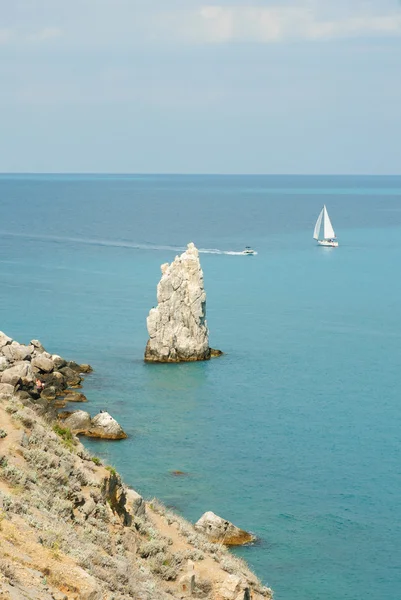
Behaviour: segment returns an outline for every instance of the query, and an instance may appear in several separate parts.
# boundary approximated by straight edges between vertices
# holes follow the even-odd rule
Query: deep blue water
[[[91,441],[86,444],[123,474],[126,481],[147,497],[155,495],[193,521],[209,509],[258,534],[261,543],[239,550],[262,579],[274,588],[276,600],[400,599],[401,392],[400,373],[401,313],[401,177],[141,176],[0,176],[0,329],[23,343],[38,337],[50,351],[95,366],[84,387],[93,414],[100,408],[109,410],[131,435],[127,441],[112,443]],[[141,361],[147,338],[145,319],[155,301],[161,263],[171,260],[191,240],[200,248],[238,251],[248,244],[258,249],[257,257],[202,252],[211,345],[226,351],[225,357],[201,364],[146,365]],[[322,204],[326,203],[341,245],[337,250],[317,247],[312,239],[313,226]],[[188,471],[189,477],[172,477],[170,470]]]

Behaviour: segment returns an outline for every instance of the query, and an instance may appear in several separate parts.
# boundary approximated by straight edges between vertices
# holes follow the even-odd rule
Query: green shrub
[[[100,459],[98,457],[94,456],[95,457],[91,457],[91,461],[96,465],[98,466],[102,464]]]
[[[64,428],[57,424],[56,423],[53,427],[53,431],[62,439],[66,447],[72,450],[75,445],[75,441],[72,433],[70,429],[68,428]]]

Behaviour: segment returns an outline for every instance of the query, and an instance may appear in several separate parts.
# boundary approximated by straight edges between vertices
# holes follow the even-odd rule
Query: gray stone
[[[145,502],[142,496],[138,494],[134,489],[128,489],[127,492],[127,499],[131,506],[133,515],[135,516],[142,517],[145,515],[146,509]]]
[[[67,363],[66,362],[63,358],[58,355],[55,354],[51,356],[54,366],[55,369],[60,369],[66,366]]]
[[[34,349],[32,345],[28,346],[20,344],[14,341],[9,344],[3,347],[2,351],[4,356],[10,361],[22,361],[30,359],[31,356]]]
[[[150,310],[147,322],[149,338],[145,352],[145,360],[149,362],[173,362],[206,360],[210,359],[210,353],[206,315],[206,294],[204,290],[203,273],[200,265],[198,249],[191,242],[184,253],[176,258],[170,265],[166,263],[161,266],[162,276],[157,288],[158,307]]]
[[[45,373],[49,373],[53,371],[54,367],[54,364],[52,360],[46,356],[45,357],[45,353],[41,353],[36,356],[32,359],[32,366],[36,368]]]
[[[91,424],[91,419],[89,413],[79,410],[74,412],[62,422],[62,426],[70,429],[75,433],[80,433],[85,432],[90,428]]]
[[[92,498],[89,498],[81,508],[80,510],[83,512],[87,519],[96,509],[96,504]]]
[[[73,386],[77,386],[82,382],[82,378],[80,375],[70,368],[66,366],[60,369],[60,373],[62,373],[65,377],[68,385]]]
[[[255,536],[237,527],[230,522],[209,511],[209,512],[204,513],[194,526],[196,530],[202,533],[208,537],[210,541],[224,544],[230,546],[247,544],[255,540]]]
[[[45,350],[40,341],[38,340],[31,340],[30,344],[34,346],[34,350],[36,354],[41,353],[43,353]]]
[[[16,364],[12,367],[3,371],[1,378],[1,383],[7,383],[14,386],[20,382],[24,385],[31,385],[34,380],[34,376],[30,362],[21,362]]]

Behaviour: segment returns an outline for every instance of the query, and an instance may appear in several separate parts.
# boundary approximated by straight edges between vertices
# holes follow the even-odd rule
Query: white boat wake
[[[76,243],[81,244],[133,249],[142,250],[160,251],[183,252],[187,248],[182,246],[160,245],[147,243],[137,243],[125,241],[83,238],[56,236],[37,234],[14,233],[6,231],[0,231],[0,236],[18,237],[46,242],[63,243]],[[243,251],[232,251],[228,250],[200,248],[198,253],[207,254],[243,256]],[[258,254],[255,250],[254,255]]]

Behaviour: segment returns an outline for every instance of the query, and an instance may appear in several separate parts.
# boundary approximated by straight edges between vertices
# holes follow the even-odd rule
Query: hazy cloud
[[[175,33],[187,40],[191,39],[195,42],[218,43],[233,41],[267,43],[280,42],[288,40],[319,40],[350,37],[378,35],[401,35],[401,11],[396,11],[390,14],[361,14],[359,10],[352,14],[328,18],[318,12],[314,3],[307,3],[303,5],[265,8],[260,6],[233,6],[205,5],[195,12],[177,17],[176,26],[181,19],[181,25]]]
[[[56,27],[46,27],[39,30],[31,31],[23,29],[0,29],[0,44],[6,45],[12,43],[24,44],[25,43],[37,43],[50,41],[60,37],[62,33],[61,29]]]
[[[13,33],[14,33],[12,29],[0,29],[0,45],[9,43],[12,39],[13,37]]]
[[[51,40],[61,37],[62,33],[61,29],[57,27],[47,27],[35,32],[30,34],[26,36],[26,40],[32,42],[42,42]]]

